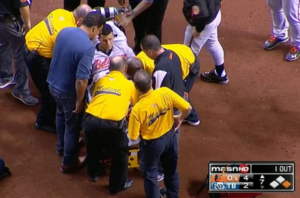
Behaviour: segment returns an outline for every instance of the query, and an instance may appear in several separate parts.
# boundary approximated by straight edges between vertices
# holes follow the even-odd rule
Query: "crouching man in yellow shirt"
[[[141,158],[140,164],[144,179],[144,189],[147,198],[160,198],[158,197],[178,198],[179,186],[179,179],[177,170],[178,152],[177,140],[174,131],[176,131],[180,126],[185,117],[189,114],[192,108],[183,98],[168,88],[164,87],[153,90],[151,76],[144,70],[140,70],[136,72],[133,80],[136,87],[140,93],[140,100],[132,109],[129,120],[128,135],[131,141],[135,141],[141,136],[140,152]],[[164,181],[166,188],[161,188],[158,192],[157,178],[159,161],[162,164],[165,176],[164,177]],[[174,107],[183,112],[178,116],[176,116],[174,124]]]
[[[96,82],[92,95],[92,99],[86,110],[86,115],[83,121],[83,127],[86,140],[87,154],[86,161],[88,173],[91,181],[95,181],[99,178],[100,160],[104,160],[103,149],[107,152],[111,158],[111,164],[109,182],[109,194],[113,195],[119,192],[129,188],[133,185],[133,179],[127,179],[128,161],[128,139],[124,122],[129,106],[134,106],[138,99],[138,92],[135,88],[133,82],[126,79],[125,75],[127,68],[126,61],[123,57],[117,56],[110,59],[109,73]]]

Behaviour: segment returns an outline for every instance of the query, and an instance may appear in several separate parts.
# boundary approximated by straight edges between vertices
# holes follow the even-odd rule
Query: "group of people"
[[[200,124],[198,113],[192,106],[189,95],[198,74],[203,81],[227,84],[229,80],[224,64],[224,51],[218,40],[218,27],[221,22],[221,0],[202,1],[198,3],[188,0],[184,1],[183,14],[188,23],[183,44],[161,44],[162,20],[169,0],[154,0],[129,1],[134,11],[122,15],[120,21],[108,20],[99,11],[99,6],[104,6],[105,1],[98,5],[93,1],[80,5],[80,1],[64,1],[65,9],[56,9],[31,29],[29,1],[15,0],[13,5],[9,0],[0,1],[0,89],[15,84],[12,95],[27,105],[36,105],[39,101],[30,94],[27,70],[39,92],[41,105],[35,124],[37,129],[57,134],[56,154],[62,157],[61,172],[66,173],[74,172],[86,164],[90,180],[95,182],[101,174],[107,156],[111,157],[111,164],[108,194],[115,194],[132,186],[133,180],[127,178],[128,160],[128,149],[133,144],[140,144],[140,164],[144,179],[146,198],[157,198],[161,196],[171,198],[178,198],[179,180],[177,169],[179,137],[181,123],[186,122],[194,127]],[[200,73],[200,64],[198,56],[203,46],[212,56],[215,66],[210,72]],[[263,45],[267,50],[288,39],[286,33],[278,26],[274,27],[275,36]],[[126,35],[121,27],[126,25],[132,20],[135,31],[135,45],[133,49],[128,46]],[[86,157],[79,157],[80,131],[83,130],[87,153]],[[167,188],[157,189],[157,182],[163,180]],[[293,59],[299,58],[298,46],[294,50]],[[14,75],[11,66],[11,54],[13,58],[16,71]],[[124,5],[125,1],[119,0],[120,5]],[[298,39],[294,35],[293,42]],[[273,3],[269,0],[269,6]],[[292,57],[290,51],[288,57]]]

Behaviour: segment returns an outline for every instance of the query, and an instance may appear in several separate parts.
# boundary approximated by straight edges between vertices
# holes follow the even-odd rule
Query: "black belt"
[[[95,116],[88,113],[86,113],[84,117],[84,119],[89,118],[96,121],[100,123],[104,123],[118,128],[121,129],[123,129],[124,125],[126,119],[124,117],[122,120],[118,121],[109,120],[103,119],[96,117]]]

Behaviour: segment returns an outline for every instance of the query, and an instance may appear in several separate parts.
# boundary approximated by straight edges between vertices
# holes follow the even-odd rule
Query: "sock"
[[[224,77],[226,74],[224,67],[224,64],[220,64],[222,65],[215,65],[216,72],[219,77]]]

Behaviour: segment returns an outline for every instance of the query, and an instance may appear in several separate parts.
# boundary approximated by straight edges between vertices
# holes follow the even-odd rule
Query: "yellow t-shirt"
[[[141,96],[139,101],[132,109],[129,120],[128,135],[131,140],[137,140],[141,133],[142,138],[146,140],[156,139],[160,137],[169,131],[170,131],[174,124],[174,116],[173,109],[174,107],[182,111],[186,111],[189,107],[191,105],[180,96],[173,91],[166,87],[163,87],[158,89],[149,91],[149,92]]]
[[[127,112],[130,105],[134,106],[137,102],[139,98],[138,97],[138,92],[135,87],[133,83],[125,78],[124,74],[117,71],[112,71],[97,81],[94,87],[91,101],[88,105],[86,112],[96,117],[103,119],[115,121],[120,121],[125,117]]]
[[[174,51],[179,57],[179,58],[181,62],[182,74],[182,78],[185,79],[189,73],[190,71],[190,67],[195,61],[195,56],[191,49],[187,46],[182,44],[170,44],[166,45],[162,45],[163,48]],[[140,52],[137,56],[142,62],[145,70],[151,75],[152,75],[155,65],[153,60],[148,57],[144,52]]]
[[[74,16],[72,12],[62,9],[57,9],[52,12],[42,21],[35,26],[27,33],[26,38],[25,36],[27,48],[31,51],[37,50],[38,54],[46,58],[52,58],[52,53],[57,35],[63,28],[68,27],[77,27],[76,21]]]

